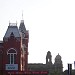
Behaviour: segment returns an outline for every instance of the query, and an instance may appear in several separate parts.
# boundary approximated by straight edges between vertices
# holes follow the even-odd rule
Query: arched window
[[[17,52],[14,48],[10,48],[7,52],[8,58],[8,63],[11,64],[15,64],[16,62],[16,58]]]

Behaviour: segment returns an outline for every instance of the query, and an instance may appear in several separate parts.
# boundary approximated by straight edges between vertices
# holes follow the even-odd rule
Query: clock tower
[[[22,60],[21,58],[21,65],[22,63],[21,68],[24,72],[24,70],[27,70],[28,60],[28,47],[29,37],[29,33],[28,29],[27,31],[24,23],[24,19],[23,21],[22,19],[19,27],[20,34],[21,36],[21,40],[22,44],[21,42],[22,48],[21,46],[22,50],[21,52],[21,56]]]

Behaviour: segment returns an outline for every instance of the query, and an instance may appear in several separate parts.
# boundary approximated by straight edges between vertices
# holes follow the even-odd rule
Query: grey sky
[[[0,0],[0,39],[2,40],[3,37],[9,24],[9,19],[11,23],[17,21],[19,27],[20,21],[22,18],[22,9],[23,11],[23,16],[26,27],[29,31],[29,62],[45,63],[46,52],[49,50],[50,52],[51,50],[52,56],[52,60],[54,64],[54,59],[57,54],[59,53],[62,57],[63,62],[64,66],[64,69],[68,68],[67,67],[67,63],[73,63],[75,59],[75,0]]]

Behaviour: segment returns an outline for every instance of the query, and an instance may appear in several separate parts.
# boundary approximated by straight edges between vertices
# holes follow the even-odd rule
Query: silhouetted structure
[[[55,61],[53,65],[52,60],[52,56],[50,51],[48,51],[46,57],[46,64],[40,63],[34,63],[28,64],[28,69],[32,71],[47,71],[51,74],[57,73],[62,74],[63,70],[63,66],[62,62],[61,57],[59,54],[55,57]]]
[[[68,70],[65,70],[63,73],[63,75],[69,75],[68,72]],[[75,75],[75,70],[72,70],[71,75]]]

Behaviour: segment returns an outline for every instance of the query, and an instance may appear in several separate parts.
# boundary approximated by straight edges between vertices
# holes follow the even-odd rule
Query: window
[[[11,64],[14,64],[14,58],[12,57],[14,57],[12,53],[11,56]]]
[[[8,59],[8,63],[11,64],[15,64],[16,62],[16,57],[17,53],[15,49],[13,48],[12,48],[7,51]]]

